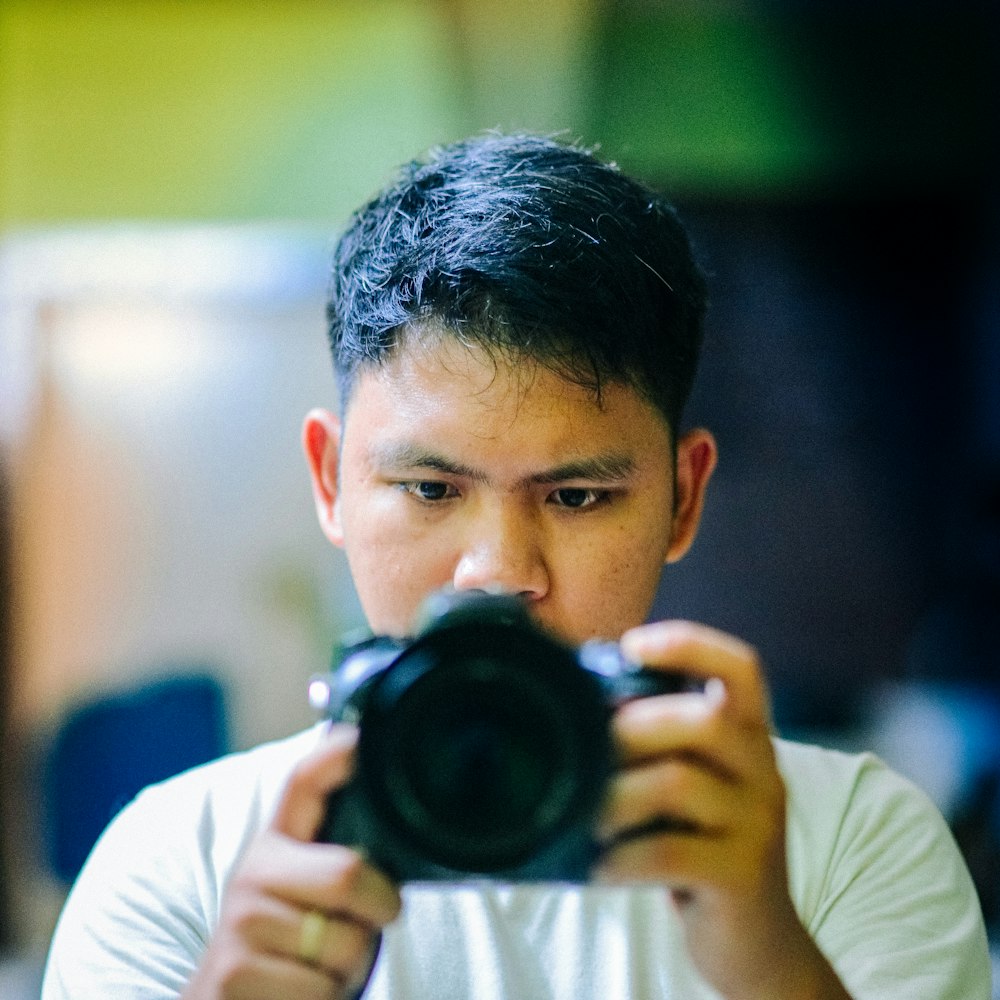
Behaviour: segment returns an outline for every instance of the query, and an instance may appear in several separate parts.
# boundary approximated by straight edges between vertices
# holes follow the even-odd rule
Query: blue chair
[[[94,844],[114,815],[147,785],[223,755],[229,748],[229,742],[224,691],[219,681],[207,672],[177,674],[146,682],[134,688],[97,697],[70,710],[59,727],[44,760],[42,776],[46,859],[56,877],[68,884],[75,879]]]

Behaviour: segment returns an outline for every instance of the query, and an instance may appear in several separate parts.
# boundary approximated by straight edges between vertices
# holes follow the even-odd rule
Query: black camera
[[[584,882],[598,852],[591,832],[614,761],[608,723],[615,705],[629,699],[694,689],[683,675],[643,669],[622,659],[616,644],[592,642],[573,650],[533,623],[522,600],[511,595],[441,593],[427,600],[416,636],[405,642],[377,636],[346,648],[334,673],[313,680],[309,695],[314,707],[330,720],[357,723],[360,728],[355,772],[347,785],[331,796],[319,840],[359,847],[374,864],[399,881],[486,879]]]

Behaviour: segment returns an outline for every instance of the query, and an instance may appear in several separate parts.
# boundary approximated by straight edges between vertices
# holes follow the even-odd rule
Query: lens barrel
[[[376,680],[366,694],[355,781],[383,841],[396,857],[418,857],[446,869],[491,875],[523,867],[578,828],[589,828],[610,769],[607,702],[599,683],[578,664],[572,652],[537,631],[513,628],[501,622],[470,621],[431,631],[406,648]]]

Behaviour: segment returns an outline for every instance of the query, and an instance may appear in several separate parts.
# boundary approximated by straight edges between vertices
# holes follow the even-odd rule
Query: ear
[[[669,563],[678,561],[686,554],[695,538],[700,522],[707,486],[717,461],[717,445],[711,433],[703,429],[695,429],[682,436],[676,445],[676,465],[674,511],[671,538],[665,561]]]
[[[318,519],[324,534],[333,544],[343,547],[344,537],[340,514],[338,475],[342,426],[340,419],[328,410],[314,409],[308,413],[304,421],[302,433],[302,442],[311,475],[312,488]]]

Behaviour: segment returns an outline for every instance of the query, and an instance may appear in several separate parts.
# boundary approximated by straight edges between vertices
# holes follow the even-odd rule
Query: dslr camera
[[[591,833],[615,759],[608,725],[615,706],[625,700],[695,689],[683,675],[651,670],[626,662],[614,643],[591,642],[574,650],[533,623],[521,598],[478,592],[439,592],[426,602],[416,634],[406,641],[376,636],[345,647],[333,672],[310,682],[310,702],[323,717],[360,726],[355,771],[347,784],[332,795],[318,839],[355,847],[397,881],[492,879],[508,881],[585,881],[599,851]]]

